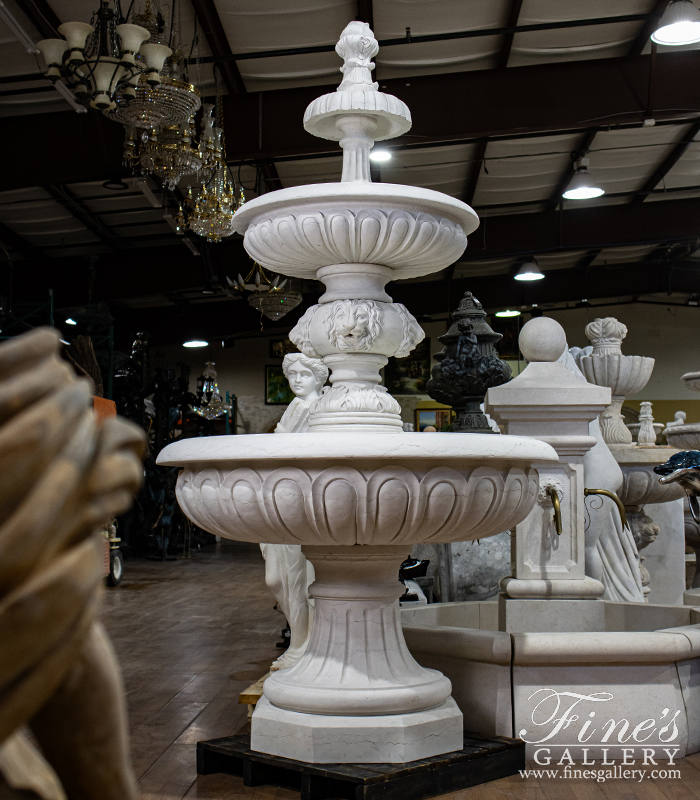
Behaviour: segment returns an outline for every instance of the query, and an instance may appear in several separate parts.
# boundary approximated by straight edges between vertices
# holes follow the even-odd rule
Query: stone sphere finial
[[[544,316],[530,320],[524,325],[519,337],[519,347],[525,359],[529,362],[556,362],[566,348],[566,335],[561,325],[553,319]]]

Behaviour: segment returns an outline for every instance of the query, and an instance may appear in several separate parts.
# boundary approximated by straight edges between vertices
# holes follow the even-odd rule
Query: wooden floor
[[[103,616],[122,665],[128,698],[132,731],[133,765],[143,791],[143,800],[232,800],[239,797],[254,800],[299,800],[298,792],[272,787],[245,788],[238,777],[224,775],[196,776],[195,749],[196,741],[228,735],[247,730],[246,707],[237,703],[238,693],[263,674],[280,651],[275,648],[284,619],[273,609],[274,601],[264,586],[263,563],[258,546],[225,544],[210,552],[199,552],[186,561],[159,562],[140,560],[127,560],[122,586],[107,591]],[[600,784],[591,779],[531,778],[512,777],[444,796],[445,800],[681,800],[700,800],[700,753],[678,762],[681,779],[609,780]]]

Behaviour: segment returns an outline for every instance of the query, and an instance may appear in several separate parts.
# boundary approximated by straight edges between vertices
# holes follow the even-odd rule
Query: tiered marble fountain
[[[321,358],[331,371],[330,386],[311,407],[308,433],[200,438],[174,443],[160,453],[159,464],[182,467],[177,489],[179,502],[190,519],[212,533],[242,541],[299,544],[315,567],[315,621],[309,647],[296,666],[275,672],[267,681],[252,720],[252,749],[310,762],[402,762],[462,749],[462,715],[451,696],[450,682],[439,672],[420,667],[408,653],[400,626],[398,568],[414,543],[461,541],[497,534],[521,521],[532,509],[538,490],[536,464],[558,459],[550,445],[533,439],[507,436],[403,433],[399,405],[380,384],[379,371],[391,356],[404,357],[425,336],[413,317],[384,291],[388,280],[426,274],[443,269],[460,257],[479,219],[463,202],[430,190],[370,181],[369,154],[374,141],[399,136],[410,129],[410,112],[402,101],[378,91],[370,75],[378,45],[366,23],[352,22],[344,31],[336,49],[344,61],[339,89],[312,102],[303,123],[311,134],[338,141],[343,149],[343,182],[285,189],[254,199],[235,214],[236,226],[252,259],[281,274],[324,281],[326,292],[289,335],[304,354]]]

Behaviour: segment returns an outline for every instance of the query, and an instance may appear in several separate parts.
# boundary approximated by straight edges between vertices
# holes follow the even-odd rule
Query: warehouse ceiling
[[[369,21],[381,45],[375,73],[382,89],[408,102],[415,123],[408,135],[387,143],[393,159],[374,171],[374,180],[428,187],[469,202],[482,219],[462,259],[440,274],[392,284],[392,294],[418,314],[440,314],[455,306],[462,291],[472,288],[488,307],[574,302],[596,297],[641,296],[671,291],[682,296],[700,292],[699,228],[700,208],[700,61],[696,47],[650,49],[649,36],[666,4],[665,0],[469,0],[183,0],[178,5],[181,39],[193,56],[188,75],[207,95],[216,92],[215,65],[223,97],[228,163],[250,199],[258,192],[340,179],[341,161],[338,144],[310,137],[300,125],[304,109],[315,96],[336,87],[340,62],[332,48],[341,30],[353,18]],[[171,226],[180,198],[126,172],[121,164],[122,128],[93,111],[78,115],[43,77],[36,61],[0,22],[0,141],[5,155],[0,195],[0,246],[11,263],[0,276],[0,293],[21,300],[40,299],[51,287],[58,308],[107,301],[126,335],[143,325],[158,326],[157,340],[177,341],[187,324],[211,336],[237,335],[260,326],[256,313],[225,292],[225,276],[247,271],[250,263],[238,236],[212,246],[190,233],[189,248]],[[8,9],[34,40],[53,36],[60,22],[91,17],[94,7],[88,0],[6,0]],[[567,201],[560,198],[574,171],[572,155],[585,152],[605,195],[590,201]],[[530,287],[517,284],[510,275],[527,255],[535,255],[547,278]],[[287,325],[317,297],[317,286],[306,283],[304,305],[279,323]]]

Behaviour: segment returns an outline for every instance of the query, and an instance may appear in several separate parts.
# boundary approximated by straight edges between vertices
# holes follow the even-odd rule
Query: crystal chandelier
[[[220,417],[233,407],[229,404],[224,402],[218,390],[217,373],[214,367],[214,362],[206,362],[204,370],[198,381],[197,388],[197,397],[199,402],[199,406],[191,406],[192,411],[205,419],[210,420]]]
[[[261,266],[256,263],[244,280],[239,272],[235,284],[227,277],[228,284],[237,291],[251,293],[248,299],[248,304],[273,321],[278,320],[300,304],[302,300],[302,293],[291,290],[283,291],[288,279],[280,280],[280,276],[276,276],[272,281]]]
[[[187,123],[169,126],[141,134],[139,144],[136,131],[132,126],[127,131],[124,154],[124,164],[135,169],[139,166],[142,174],[158,177],[169,190],[174,190],[184,175],[200,173],[202,162],[198,149],[192,143],[192,131],[195,122],[191,118]]]
[[[77,101],[102,111],[115,109],[118,104],[127,104],[137,97],[137,88],[143,75],[145,84],[152,88],[160,85],[165,59],[173,53],[169,46],[152,42],[145,44],[151,37],[150,31],[140,25],[126,23],[119,5],[119,0],[115,0],[116,10],[111,8],[108,0],[103,0],[98,11],[94,13],[90,24],[82,22],[67,22],[59,26],[58,32],[66,38],[42,40],[36,44],[48,66],[46,77],[53,82],[65,78]]]
[[[136,81],[118,88],[115,96],[116,108],[102,111],[107,117],[126,126],[147,130],[165,126],[184,124],[199,111],[201,103],[199,90],[187,81],[187,62],[179,42],[180,23],[173,13],[168,47],[172,47],[172,52],[168,57],[162,70],[160,84],[151,87],[143,74]],[[143,14],[134,15],[133,22],[150,32],[150,41],[163,45],[166,41],[164,20],[160,12],[154,13],[151,0],[146,0]],[[180,7],[177,3],[175,7],[179,13]]]

